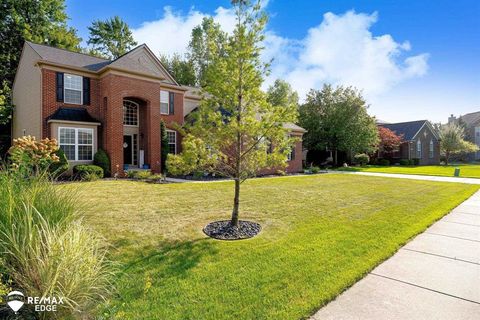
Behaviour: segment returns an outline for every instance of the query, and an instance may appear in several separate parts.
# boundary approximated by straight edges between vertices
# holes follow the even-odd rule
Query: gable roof
[[[48,120],[59,120],[68,121],[83,122],[87,122],[98,123],[99,121],[93,118],[88,112],[85,108],[74,108],[70,107],[66,108],[62,107],[55,111],[55,113],[48,117]]]
[[[413,139],[423,126],[427,124],[429,120],[419,120],[417,121],[405,122],[399,123],[381,124],[382,127],[389,129],[394,132],[398,135],[403,135],[403,139],[407,141],[409,141]]]
[[[121,56],[113,60],[101,58],[87,54],[72,51],[42,44],[38,44],[26,41],[26,45],[30,46],[40,57],[43,60],[51,63],[85,69],[87,71],[100,72],[107,67],[113,67],[125,70],[153,76],[174,85],[179,86],[179,85],[149,48],[144,44],[138,46]]]
[[[459,118],[469,127],[476,124],[476,123],[480,122],[480,111],[476,112],[470,113],[460,116]]]
[[[97,57],[86,54],[75,52],[46,45],[33,43],[28,41],[25,42],[40,56],[42,60],[48,61],[53,63],[57,63],[86,69],[92,71],[98,71],[103,67],[111,62],[110,60]]]

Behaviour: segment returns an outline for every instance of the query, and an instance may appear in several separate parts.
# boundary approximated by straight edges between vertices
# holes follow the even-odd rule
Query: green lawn
[[[210,221],[228,218],[233,194],[233,182],[195,183],[160,185],[126,181],[101,181],[68,185],[69,188],[78,188],[83,197],[90,199],[90,206],[85,209],[87,222],[104,235],[112,245],[112,257],[121,263],[117,286],[118,292],[109,303],[107,319],[297,319],[307,317],[365,275],[372,268],[391,255],[410,238],[441,217],[476,191],[478,187],[471,185],[330,174],[324,175],[255,179],[243,183],[241,210],[244,218],[262,223],[263,231],[254,239],[232,242],[209,239],[202,232],[202,227]]]
[[[455,168],[460,168],[460,177],[476,178],[480,178],[480,164],[461,164],[457,165],[450,165],[446,166],[442,165],[422,166],[374,166],[358,167],[340,168],[337,170],[344,171],[351,171],[374,172],[386,173],[409,174],[427,175],[436,176],[444,176],[453,177]]]

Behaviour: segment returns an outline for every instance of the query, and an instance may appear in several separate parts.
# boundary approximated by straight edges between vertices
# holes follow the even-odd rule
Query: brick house
[[[39,138],[55,138],[65,153],[71,165],[92,163],[95,152],[101,147],[107,152],[111,160],[112,172],[116,171],[117,164],[121,169],[148,167],[159,173],[161,152],[160,125],[161,119],[166,123],[171,153],[181,152],[181,137],[175,129],[175,124],[182,125],[185,117],[199,105],[200,97],[194,88],[180,85],[167,71],[159,60],[145,44],[138,46],[116,60],[108,60],[84,54],[25,41],[13,88],[13,101],[15,106],[12,133],[13,138],[29,135]],[[302,146],[299,142],[294,148],[288,170],[294,173],[302,170]],[[304,130],[298,126],[287,124],[290,128],[291,134],[302,137]]]
[[[403,135],[403,142],[398,151],[393,153],[392,158],[397,161],[401,159],[419,159],[419,165],[433,165],[440,164],[440,142],[438,133],[428,120],[415,121],[398,123],[376,123],[380,126],[389,129],[399,136]],[[379,154],[379,158],[383,158],[383,155],[380,149]]]

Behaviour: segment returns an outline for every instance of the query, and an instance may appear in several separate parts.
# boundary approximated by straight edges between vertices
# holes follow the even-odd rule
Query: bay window
[[[58,139],[60,148],[63,150],[68,160],[73,161],[89,161],[93,160],[93,146],[94,134],[93,129],[87,128],[76,128],[60,127],[58,130]]]

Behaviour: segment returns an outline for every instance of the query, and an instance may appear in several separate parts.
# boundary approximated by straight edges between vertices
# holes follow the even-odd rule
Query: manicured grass
[[[372,166],[358,167],[340,168],[337,170],[344,171],[350,171],[373,172],[385,173],[408,174],[426,175],[437,176],[442,176],[453,177],[455,168],[460,168],[460,177],[471,178],[480,178],[480,164],[461,164],[457,165],[449,165],[447,166],[443,165],[421,166]]]
[[[117,285],[118,292],[109,304],[110,315],[106,318],[128,319],[299,319],[307,317],[361,278],[376,265],[393,254],[401,245],[474,193],[479,188],[471,185],[331,174],[322,175],[256,179],[244,182],[241,197],[241,219],[250,219],[261,223],[263,231],[253,239],[232,242],[209,239],[200,231],[208,222],[229,217],[233,193],[233,182],[193,183],[161,185],[124,181],[100,181],[66,186],[79,189],[92,204],[86,211],[86,220],[111,242],[113,258],[122,263]]]

